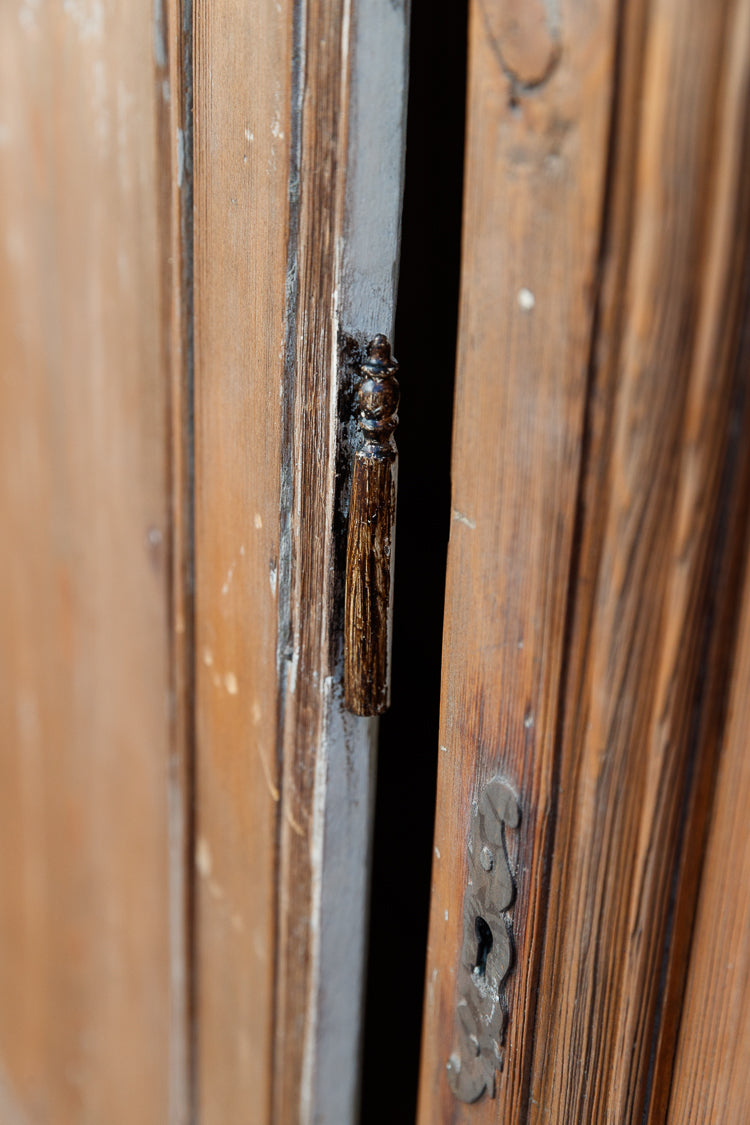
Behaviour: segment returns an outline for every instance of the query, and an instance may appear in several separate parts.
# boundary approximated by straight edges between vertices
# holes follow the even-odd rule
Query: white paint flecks
[[[63,0],[63,12],[70,18],[77,28],[80,41],[84,42],[102,37],[104,30],[104,10],[102,0]]]
[[[260,746],[258,746],[258,753],[263,771],[267,787],[273,801],[277,804],[280,799],[280,791],[278,787],[274,782],[273,778],[266,759]]]
[[[528,312],[532,310],[535,306],[535,298],[533,292],[524,287],[518,291],[517,298],[519,306],[523,311]]]
[[[183,183],[185,167],[185,141],[184,132],[181,128],[177,128],[177,151],[178,173],[177,177],[178,181],[178,187],[181,187]]]
[[[18,13],[18,19],[20,25],[24,31],[31,31],[35,29],[38,9],[39,9],[41,0],[23,0]]]
[[[212,871],[212,857],[210,847],[207,840],[203,836],[199,836],[196,844],[195,861],[196,867],[200,875],[204,878],[209,878]]]
[[[165,67],[167,62],[166,28],[164,15],[163,0],[154,0],[154,31],[153,35],[154,53],[154,58],[158,67]]]
[[[236,565],[236,561],[233,561],[228,570],[222,589],[222,595],[226,595],[228,593],[233,577]]]
[[[449,911],[446,909],[444,912],[444,918],[445,922],[448,922],[449,918]]]
[[[209,647],[204,647],[202,655],[203,663],[208,667],[213,665],[214,658],[212,652]]]
[[[531,729],[534,724],[534,720],[533,715],[530,713],[525,716],[524,722],[524,727],[527,729]]]
[[[441,854],[438,847],[436,846],[435,845],[434,851],[435,855],[438,860],[441,858]]]
[[[462,524],[473,530],[476,529],[476,522],[469,517],[455,509],[454,508],[452,515],[454,521]]]
[[[441,752],[446,753],[448,753],[448,749],[446,745],[441,745],[440,748]]]
[[[233,672],[227,672],[224,676],[224,682],[227,692],[231,695],[236,695],[238,692],[238,683],[237,678]]]
[[[277,585],[277,567],[273,564],[270,569],[269,576],[269,581],[272,594],[274,598],[276,597]]]
[[[256,529],[260,530],[263,525],[262,518],[260,513],[256,512],[254,518],[254,525]]]
[[[249,127],[245,127],[244,132],[245,137],[246,141],[250,142],[254,141],[254,135],[252,131],[251,131]]]
[[[305,833],[304,830],[294,817],[288,805],[285,805],[285,818],[295,833],[300,837],[304,838]]]
[[[295,649],[291,657],[288,675],[287,687],[290,694],[294,694],[296,689],[296,685],[299,657],[299,650]]]

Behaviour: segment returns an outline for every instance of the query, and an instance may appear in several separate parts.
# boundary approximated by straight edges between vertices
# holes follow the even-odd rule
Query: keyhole
[[[491,928],[484,918],[478,916],[475,921],[475,933],[477,941],[477,951],[473,971],[473,975],[482,978],[485,974],[487,958],[492,948],[493,942]]]

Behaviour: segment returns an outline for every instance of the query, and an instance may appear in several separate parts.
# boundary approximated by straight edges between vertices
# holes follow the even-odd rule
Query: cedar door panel
[[[476,3],[471,8],[462,284],[453,452],[453,515],[447,577],[438,786],[419,1120],[533,1122],[664,1121],[691,927],[691,858],[700,863],[735,629],[734,610],[744,547],[746,375],[735,357],[747,247],[745,133],[746,4],[644,0],[631,5],[562,3],[555,19],[509,19],[509,5]],[[470,1107],[453,1098],[445,1066],[462,1041],[456,1010],[471,819],[485,783],[500,777],[518,799],[521,821],[504,835],[516,892],[506,916],[513,929],[514,958],[503,988],[508,1015],[495,1091]]]
[[[0,462],[0,935],[0,1116],[3,1120],[78,1125],[184,1122],[187,1102],[184,829],[183,639],[182,490],[180,483],[183,318],[177,144],[181,109],[180,48],[173,8],[140,1],[128,5],[4,4],[0,13],[0,241]]]

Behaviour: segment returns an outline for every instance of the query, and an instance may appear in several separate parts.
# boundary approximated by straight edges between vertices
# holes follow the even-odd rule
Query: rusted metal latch
[[[366,359],[361,368],[363,378],[358,390],[359,426],[366,440],[355,456],[351,488],[347,545],[345,608],[345,700],[347,709],[358,715],[370,716],[385,713],[390,703],[390,680],[393,579],[398,455],[393,434],[398,423],[399,385],[395,377],[399,365],[391,354],[390,343],[384,335],[377,335],[369,345]]]
[[[464,902],[464,935],[457,984],[458,991],[457,1016],[458,1044],[445,1066],[452,1092],[463,1102],[475,1102],[486,1092],[490,1098],[495,1096],[496,1071],[502,1068],[502,1051],[508,1014],[503,984],[512,966],[514,951],[511,921],[507,911],[513,903],[515,888],[505,843],[505,828],[518,828],[521,816],[518,800],[506,781],[496,777],[485,786],[473,811],[469,844],[469,875]]]

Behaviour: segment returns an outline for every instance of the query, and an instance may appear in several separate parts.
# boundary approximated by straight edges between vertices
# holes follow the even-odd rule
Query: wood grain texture
[[[194,194],[196,650],[196,813],[197,1075],[199,1120],[206,1125],[240,1120],[269,1121],[271,1092],[273,982],[275,963],[277,829],[280,777],[277,743],[280,697],[276,668],[282,389],[284,372],[289,160],[291,4],[200,2],[194,8]]]
[[[613,60],[615,6],[601,6],[583,34],[563,4],[558,21],[520,30],[513,51],[528,38],[529,70],[512,70],[502,44],[503,12],[482,8],[472,22],[462,304],[454,448],[454,528],[449,555],[439,786],[419,1120],[534,1122],[640,1122],[657,1074],[669,1082],[669,1028],[681,1003],[679,961],[684,942],[669,930],[672,917],[691,925],[679,866],[707,804],[701,788],[723,718],[721,675],[732,640],[730,575],[734,575],[745,522],[727,527],[727,516],[739,513],[745,472],[738,451],[742,380],[733,360],[746,248],[742,78],[741,5],[653,1],[624,6],[617,20],[617,58]],[[440,1069],[451,1048],[462,865],[455,842],[464,838],[471,802],[491,770],[504,776],[518,790],[523,818],[517,844],[516,967],[508,977],[509,1026],[497,1096],[467,1110],[451,1104]],[[556,162],[532,162],[528,137],[505,139],[533,121],[548,100],[561,141]],[[606,147],[607,123],[591,106],[614,91],[606,207],[589,158]],[[520,77],[542,67],[539,35],[560,39],[560,55],[528,106]],[[574,264],[544,242],[548,221],[558,238],[588,236]],[[510,204],[521,157],[530,168],[524,188],[529,235]],[[562,111],[559,100],[566,66],[589,96]],[[601,290],[593,334],[591,314],[598,219],[601,227]],[[572,161],[576,138],[596,127],[596,143],[587,140],[587,169]],[[551,198],[543,194],[551,167],[564,177]],[[530,343],[518,331],[524,315],[535,328]],[[519,280],[536,263],[543,282]],[[590,339],[590,386],[583,386]],[[543,349],[554,342],[556,366]],[[517,298],[516,320],[504,312]]]
[[[705,292],[697,350],[719,372],[733,366],[732,400],[728,422],[728,448],[719,495],[713,563],[709,594],[705,607],[706,640],[694,710],[694,756],[690,789],[683,813],[683,829],[678,873],[675,884],[669,955],[665,963],[648,1121],[662,1123],[666,1116],[700,878],[724,728],[747,545],[742,533],[747,524],[750,495],[750,446],[745,438],[750,429],[750,400],[747,373],[750,368],[750,339],[748,313],[750,306],[750,273],[748,269],[750,236],[750,115],[748,111],[748,67],[750,63],[750,11],[746,1],[730,7],[725,38],[727,46],[717,109],[715,183],[710,206],[710,247],[705,266]]]
[[[169,766],[179,752],[173,714],[171,559],[173,551],[170,421],[171,338],[183,309],[172,288],[171,163],[168,48],[151,3],[38,5],[4,5],[0,17],[0,226],[0,353],[0,535],[0,728],[0,1044],[3,1120],[78,1125],[182,1121],[171,1044],[185,1041],[181,1006],[171,981]]]
[[[305,4],[199,3],[195,13],[196,522],[197,786],[199,1093],[202,1120],[348,1123],[355,1115],[374,748],[374,723],[345,714],[343,704],[343,552],[350,444],[351,347],[360,348],[380,330],[392,331],[402,158],[406,18],[403,6],[373,0],[318,0]],[[369,111],[358,82],[384,82],[383,110],[365,143],[349,132],[349,120],[365,122]],[[383,163],[382,184],[372,177],[372,145]]]
[[[701,882],[695,930],[667,1116],[668,1125],[738,1125],[746,1120],[750,1096],[750,915],[750,836],[747,813],[750,802],[750,756],[747,751],[750,716],[750,582],[746,580],[731,697]]]
[[[548,902],[546,876],[556,786],[555,769],[559,685],[565,648],[567,591],[570,577],[604,189],[615,32],[615,4],[607,2],[561,3],[559,26],[561,50],[546,79],[526,94],[523,81],[537,65],[536,51],[527,69],[520,58],[509,68],[486,11],[495,8],[475,0],[470,9],[469,86],[459,346],[453,444],[453,518],[448,558],[437,809],[419,1108],[420,1125],[442,1122],[525,1122],[534,1030],[540,948]],[[462,905],[467,875],[465,844],[473,803],[485,782],[499,774],[519,796],[521,824],[508,841],[518,894],[512,913],[517,957],[505,984],[509,1017],[497,1096],[467,1107],[454,1100],[444,1070],[455,1045],[456,980],[462,939]]]
[[[737,182],[723,187],[716,175],[725,118],[721,111],[728,6],[655,3],[644,13],[630,12],[623,43],[624,84],[614,136],[612,234],[606,245],[601,348],[593,382],[589,451],[584,482],[580,561],[574,600],[561,744],[559,812],[551,874],[529,1121],[640,1121],[648,1095],[659,1018],[680,996],[663,992],[662,977],[671,955],[670,913],[676,870],[691,825],[684,820],[696,767],[717,729],[699,723],[702,667],[713,646],[709,610],[720,552],[734,550],[736,536],[724,537],[720,523],[734,393],[734,369],[726,343],[736,314],[738,270],[728,241],[727,204]],[[618,121],[626,121],[622,153],[619,149]]]
[[[392,582],[391,563],[395,546],[396,484],[397,465],[395,457],[379,460],[358,456],[355,460],[350,498],[347,561],[345,663],[345,696],[347,709],[357,715],[377,715],[386,712],[390,702],[390,637],[392,613]]]

